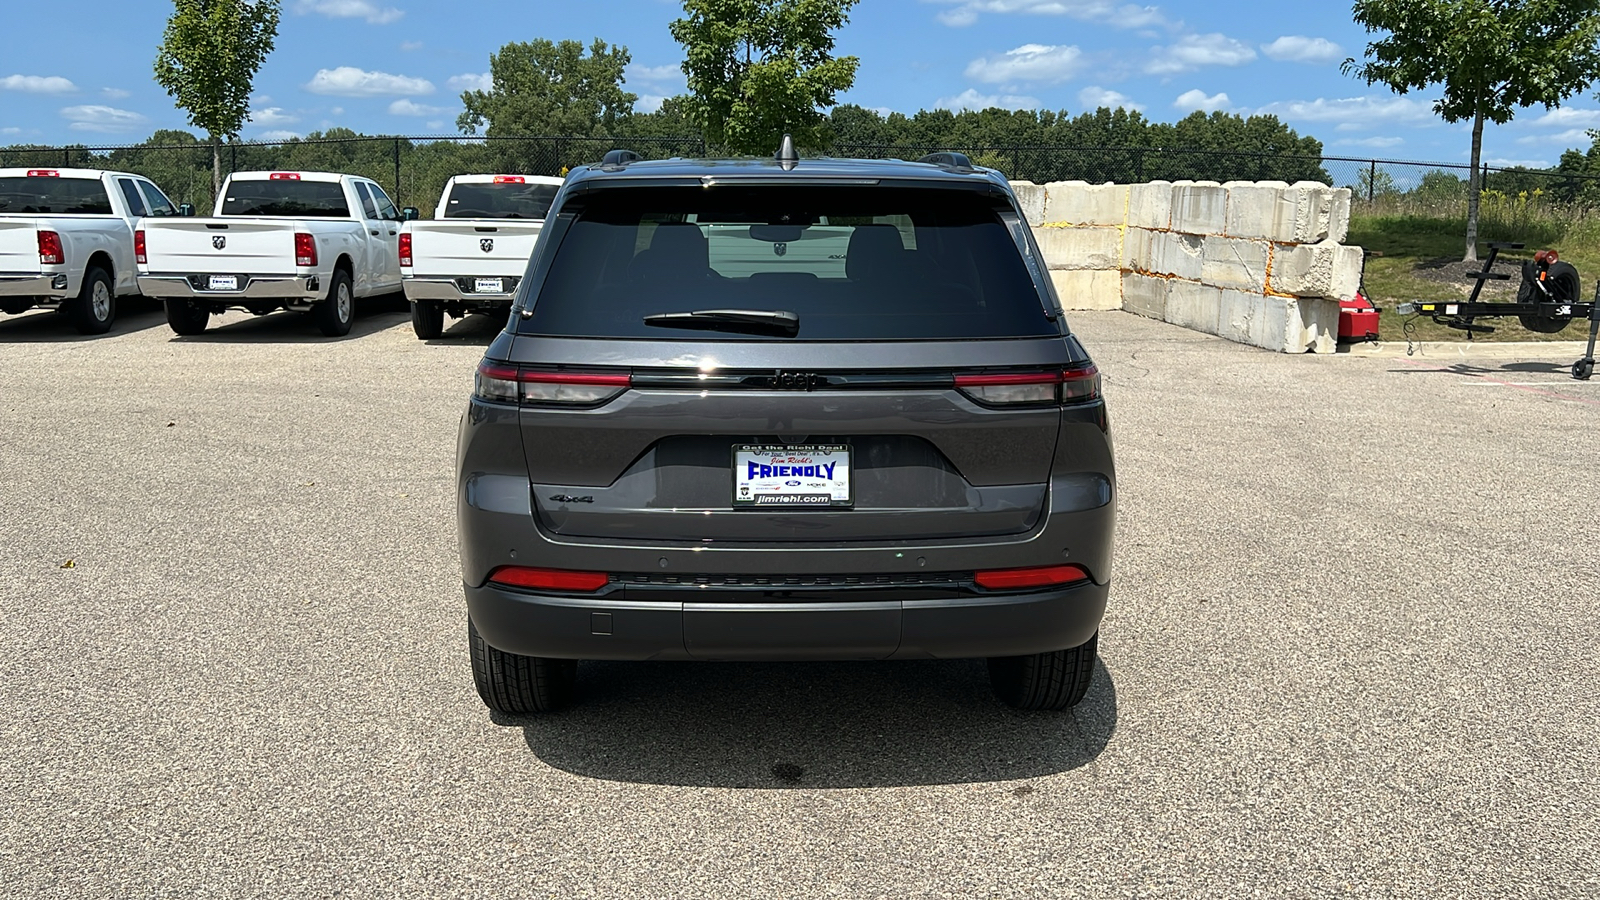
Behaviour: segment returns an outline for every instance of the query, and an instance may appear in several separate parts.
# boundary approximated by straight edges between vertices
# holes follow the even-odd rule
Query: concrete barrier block
[[[1122,226],[1127,219],[1129,187],[1125,185],[1107,184],[1091,185],[1081,181],[1047,183],[1044,216],[1045,222],[1101,226]]]
[[[1122,308],[1126,311],[1161,320],[1165,320],[1168,293],[1171,280],[1149,276],[1132,272],[1124,272],[1122,276]]]
[[[1114,269],[1095,270],[1052,270],[1049,274],[1063,308],[1067,310],[1114,310],[1122,308],[1122,273]]]
[[[1201,282],[1222,288],[1243,290],[1259,294],[1266,291],[1270,245],[1266,242],[1217,236],[1208,236],[1203,239]]]
[[[1352,193],[1349,188],[1338,188],[1333,191],[1330,218],[1327,234],[1327,239],[1336,242],[1342,243],[1348,235],[1350,219]]]
[[[1220,336],[1236,342],[1284,353],[1331,353],[1336,351],[1338,312],[1338,302],[1314,298],[1299,298],[1251,294],[1238,291],[1223,291],[1220,303]]]
[[[1034,229],[1034,233],[1047,267],[1051,269],[1097,269],[1118,270],[1121,266],[1121,229],[1112,227],[1068,226],[1046,226]]]
[[[1168,230],[1172,224],[1172,204],[1173,184],[1162,181],[1129,185],[1129,197],[1127,225],[1153,230]]]
[[[1172,193],[1171,229],[1183,233],[1204,235],[1225,233],[1228,192],[1221,184],[1213,182],[1196,182],[1191,184],[1175,184]]]
[[[1290,187],[1286,182],[1231,182],[1225,185],[1228,195],[1225,233],[1231,236],[1289,241],[1292,237],[1281,233],[1278,223],[1285,192]]]
[[[1037,227],[1045,221],[1044,214],[1046,191],[1044,186],[1024,181],[1011,181],[1010,184],[1015,194],[1024,218],[1032,226]]]
[[[1169,283],[1164,320],[1172,324],[1209,334],[1218,334],[1219,328],[1221,299],[1224,292],[1220,289],[1209,285],[1173,279]]]
[[[1193,281],[1201,281],[1203,268],[1203,236],[1130,228],[1125,235],[1123,246],[1123,268],[1144,273],[1171,276]]]
[[[1302,330],[1298,341],[1299,349],[1290,348],[1286,352],[1302,352],[1306,350],[1320,354],[1337,352],[1337,340],[1340,311],[1339,301],[1320,298],[1302,298],[1295,302],[1299,311],[1299,320]]]
[[[1319,297],[1334,300],[1351,299],[1359,288],[1363,257],[1362,248],[1342,245],[1329,239],[1315,244],[1293,245],[1280,244],[1275,246],[1268,286],[1273,292],[1304,297]]]

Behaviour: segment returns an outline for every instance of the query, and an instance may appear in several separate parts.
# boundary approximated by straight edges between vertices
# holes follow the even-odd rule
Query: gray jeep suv
[[[1066,324],[1037,247],[1006,180],[952,153],[913,162],[817,159],[649,161],[615,150],[600,164],[574,170],[558,194],[506,329],[487,348],[458,437],[458,518],[473,674],[483,702],[504,714],[553,710],[573,695],[578,660],[849,660],[985,658],[999,698],[1022,709],[1065,709],[1088,689],[1110,582],[1115,489],[1111,436],[1097,368]]]

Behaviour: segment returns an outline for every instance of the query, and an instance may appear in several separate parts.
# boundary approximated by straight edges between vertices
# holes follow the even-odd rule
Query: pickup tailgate
[[[519,276],[524,273],[542,228],[542,221],[492,219],[488,220],[463,220],[421,221],[410,223],[409,232],[412,236],[413,274],[420,276]]]
[[[16,219],[0,217],[0,273],[23,274],[35,274],[41,271],[36,223],[30,219]]]
[[[142,220],[141,228],[145,230],[149,273],[285,274],[295,272],[294,245],[295,224],[291,222],[237,218],[165,218]]]

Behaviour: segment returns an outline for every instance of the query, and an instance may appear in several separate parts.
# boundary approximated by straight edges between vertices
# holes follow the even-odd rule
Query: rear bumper
[[[138,279],[141,292],[146,296],[164,299],[190,299],[235,302],[266,299],[316,301],[322,298],[322,285],[318,276],[240,276],[247,279],[242,290],[234,291],[213,291],[197,289],[193,280],[208,277],[204,275],[164,275],[141,275]]]
[[[731,592],[717,592],[725,601],[651,600],[621,590],[604,597],[557,596],[487,586],[465,588],[469,614],[490,646],[519,655],[594,660],[737,660],[950,659],[1024,655],[1081,646],[1098,630],[1111,586],[1088,582],[1047,591],[927,599],[873,600],[869,591],[816,594],[807,602],[767,602],[754,592],[745,601]]]
[[[0,273],[0,296],[11,297],[38,297],[59,300],[68,296],[69,277],[64,274],[12,274]]]
[[[409,301],[430,300],[472,305],[499,306],[509,305],[514,297],[514,290],[497,293],[481,293],[462,291],[460,281],[467,278],[434,276],[428,277],[402,276],[402,284],[405,295]],[[506,277],[507,282],[515,283],[516,277]]]

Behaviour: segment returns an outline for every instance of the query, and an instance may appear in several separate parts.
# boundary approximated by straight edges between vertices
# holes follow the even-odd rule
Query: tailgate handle
[[[475,227],[475,231],[477,232],[494,233],[498,231],[498,227]]]
[[[209,229],[226,230],[229,228],[228,224],[207,223],[206,227]]]

